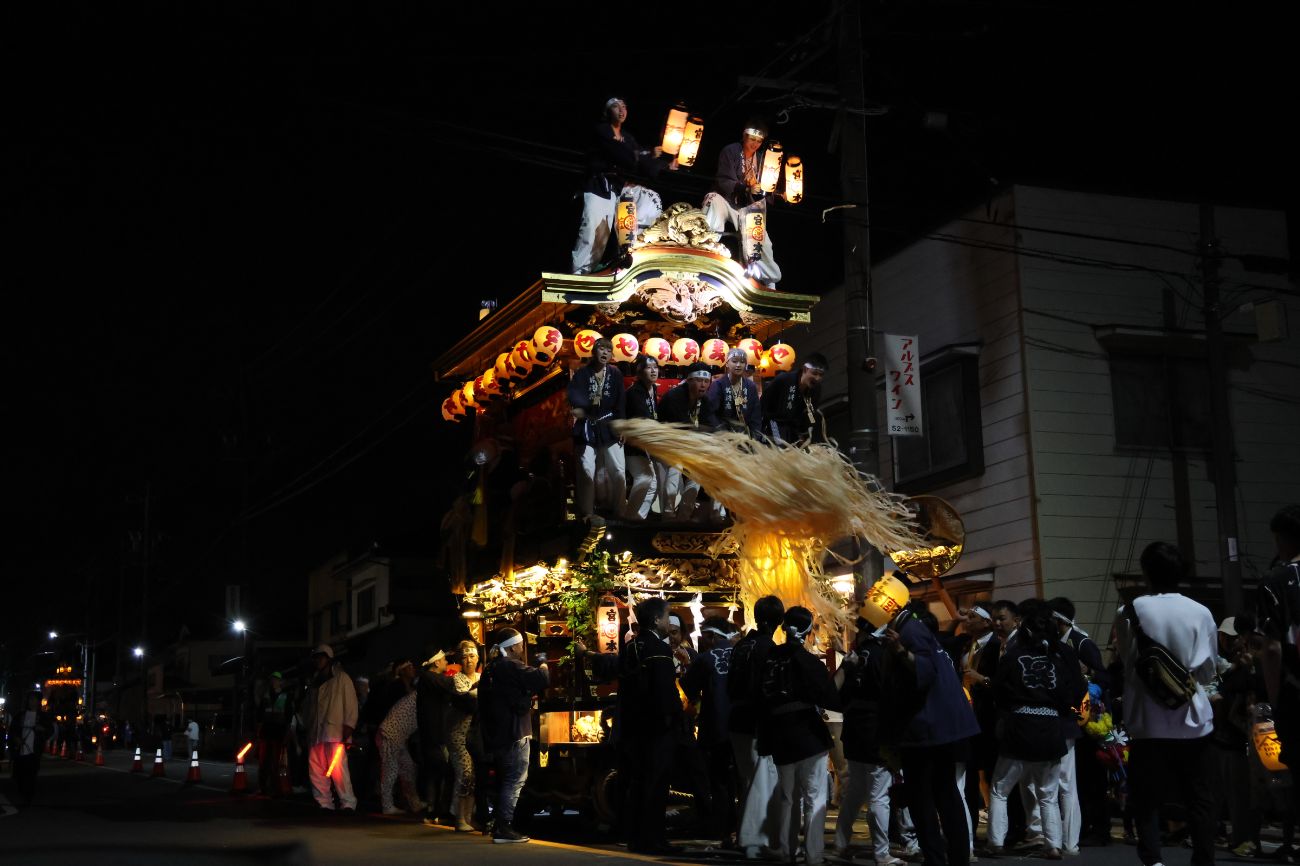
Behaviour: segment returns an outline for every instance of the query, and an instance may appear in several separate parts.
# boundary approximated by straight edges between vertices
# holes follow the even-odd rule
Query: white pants
[[[1003,845],[1008,827],[1007,796],[1022,778],[1026,781],[1026,796],[1033,797],[1041,815],[1045,847],[1060,849],[1062,844],[1058,786],[1061,760],[1026,762],[1000,755],[995,766],[990,792],[988,831],[988,844],[997,848]]]
[[[684,474],[680,468],[670,466],[666,468],[661,510],[665,519],[687,520],[692,517],[701,486]]]
[[[1082,821],[1075,778],[1075,741],[1070,739],[1067,743],[1067,752],[1060,762],[1058,792],[1061,821],[1061,842],[1064,851],[1078,848]],[[1029,834],[1042,834],[1041,809],[1035,809],[1027,822]],[[1037,801],[1037,793],[1030,784],[1030,801]]]
[[[847,783],[841,790],[840,812],[836,822],[835,845],[837,849],[846,849],[850,846],[854,823],[864,802],[867,808],[866,819],[871,839],[874,858],[879,862],[889,859],[889,832],[890,804],[889,793],[892,781],[892,775],[886,766],[849,760]]]
[[[639,455],[627,455],[626,462],[631,481],[624,517],[629,520],[645,520],[649,515],[656,497],[660,490],[666,488],[666,467],[658,461]]]
[[[346,750],[341,742],[319,742],[312,745],[309,750],[309,775],[315,800],[323,808],[331,810],[335,809],[333,796],[331,792],[331,780],[342,808],[356,809],[357,801],[352,788]],[[340,751],[332,776],[327,773],[331,763]]]
[[[963,762],[956,762],[955,767],[956,784],[963,806],[963,812],[966,818],[968,833],[968,838],[970,841],[970,849],[973,854],[974,848],[974,827],[973,827],[969,808],[966,807],[965,791],[966,777],[966,764]]]
[[[575,504],[580,518],[593,515],[596,496],[596,482],[598,471],[603,471],[605,483],[601,498],[603,503],[617,512],[623,510],[626,497],[626,485],[624,451],[622,444],[615,442],[609,445],[598,447],[590,445],[576,446],[578,461],[575,483]]]
[[[583,193],[583,212],[571,259],[573,274],[588,274],[598,267],[611,234],[614,230],[615,214],[618,196],[604,197],[591,193]],[[662,214],[662,204],[658,193],[638,185],[626,185],[623,191],[632,195],[636,210],[638,233],[653,223]]]
[[[745,214],[754,211],[762,211],[766,216],[766,207],[762,202],[739,209],[734,207],[721,195],[715,192],[711,192],[705,196],[702,207],[710,230],[719,233],[723,232],[729,224],[739,231],[743,231]],[[759,262],[759,281],[772,285],[780,281],[782,272],[774,260],[769,225],[765,222]]]
[[[780,799],[776,794],[779,783],[777,769],[770,756],[759,756],[756,751],[755,738],[732,734],[733,751],[743,784],[747,779],[748,783],[740,792],[742,811],[737,843],[749,854],[763,847],[778,848],[777,838],[781,824]]]
[[[816,866],[822,862],[827,806],[827,766],[828,752],[822,752],[814,756],[794,763],[776,766],[779,787],[780,817],[778,847],[782,861],[792,862],[798,849],[799,834],[803,835],[803,848],[808,866]]]

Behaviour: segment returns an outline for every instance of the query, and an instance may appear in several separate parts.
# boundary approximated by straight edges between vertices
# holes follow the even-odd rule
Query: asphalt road
[[[280,800],[230,794],[233,765],[202,764],[203,783],[183,785],[189,761],[175,759],[166,766],[167,778],[151,778],[149,758],[142,773],[130,773],[131,754],[111,752],[104,767],[47,757],[43,761],[35,804],[18,809],[11,779],[0,780],[0,863],[45,866],[57,864],[220,866],[251,863],[260,866],[363,866],[370,863],[425,865],[432,859],[486,866],[523,862],[544,865],[644,862],[743,863],[726,857],[706,855],[703,841],[681,840],[697,853],[671,861],[635,855],[607,841],[577,815],[535,817],[529,828],[535,841],[525,845],[493,845],[485,836],[427,827],[412,819],[362,814],[347,817],[318,810],[306,795]],[[1067,866],[1103,866],[1138,863],[1135,849],[1118,842],[1106,848],[1085,848],[1079,856],[1065,859]],[[1189,864],[1190,850],[1166,849],[1166,866]],[[1231,854],[1219,851],[1219,862],[1234,862]],[[1023,862],[1027,858],[1003,857],[997,863]],[[255,789],[255,767],[247,781]]]

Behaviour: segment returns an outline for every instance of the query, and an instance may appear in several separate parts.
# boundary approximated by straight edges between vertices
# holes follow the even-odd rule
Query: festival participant
[[[659,417],[662,422],[686,424],[702,432],[713,432],[718,426],[714,405],[708,398],[707,394],[712,378],[709,368],[700,361],[689,366],[684,380],[667,393],[659,405]],[[662,507],[665,519],[688,520],[693,516],[700,488],[698,483],[684,475],[679,467],[669,466],[667,470]]]
[[[716,408],[719,420],[724,429],[745,433],[755,437],[763,435],[761,402],[757,387],[751,379],[746,377],[747,357],[744,349],[734,348],[727,353],[724,375],[713,381],[708,390],[708,399]]]
[[[524,662],[524,636],[515,628],[506,628],[498,632],[478,688],[484,746],[496,757],[499,783],[499,794],[494,815],[493,842],[497,844],[529,842],[530,838],[514,828],[515,808],[528,776],[531,745],[533,700],[550,682],[549,669],[543,660],[535,669]]]
[[[341,665],[335,661],[332,646],[322,643],[314,651],[312,657],[315,670],[305,703],[306,717],[306,739],[309,749],[309,771],[314,798],[321,808],[332,812],[335,808],[334,796],[337,792],[341,811],[355,812],[357,800],[353,792],[347,759],[338,760],[350,740],[358,718],[357,696],[353,682]]]
[[[764,390],[761,403],[761,416],[767,428],[766,432],[773,442],[791,444],[825,441],[823,418],[816,406],[820,399],[820,385],[828,368],[826,357],[818,353],[811,353],[799,369],[779,374]]]
[[[714,831],[724,850],[737,847],[736,774],[728,727],[730,705],[727,694],[727,682],[734,642],[738,637],[736,626],[723,616],[705,618],[700,628],[700,650],[682,681],[683,691],[696,710],[699,747],[703,752],[711,790],[710,800],[713,806]]]
[[[596,495],[596,479],[603,465],[608,486],[601,505],[617,511],[626,507],[626,483],[623,445],[610,429],[609,421],[625,418],[625,392],[622,373],[610,363],[614,346],[607,338],[595,340],[589,362],[576,370],[567,390],[570,413],[575,418],[572,433],[577,464],[575,471],[575,506],[579,517],[595,524],[604,524],[604,519],[595,513]]]
[[[1274,712],[1275,726],[1282,749],[1280,759],[1289,769],[1293,782],[1300,773],[1300,504],[1291,504],[1280,509],[1270,520],[1270,530],[1274,536],[1277,555],[1272,568],[1261,582],[1257,597],[1256,622],[1266,641],[1261,661],[1269,700]]]
[[[666,467],[639,448],[629,445],[625,449],[627,469],[631,478],[631,484],[623,517],[630,521],[644,521],[650,515],[655,497],[666,488]],[[656,358],[642,353],[634,364],[636,382],[626,391],[625,404],[626,417],[658,420],[658,406],[659,402],[656,386],[660,371]]]
[[[757,626],[738,642],[733,650],[727,684],[727,692],[731,710],[727,723],[739,780],[738,791],[741,808],[738,842],[747,859],[757,859],[765,850],[776,850],[779,800],[773,796],[778,782],[776,768],[770,755],[759,755],[757,748],[757,729],[760,710],[759,677],[764,660],[774,646],[773,635],[782,623],[785,612],[784,604],[776,596],[768,595],[755,602],[752,613]]]
[[[740,141],[724,146],[719,156],[713,191],[706,195],[702,204],[710,230],[721,234],[729,225],[739,231],[744,229],[745,214],[756,212],[767,217],[767,203],[774,195],[764,193],[759,184],[764,154],[761,148],[767,136],[766,126],[754,119],[744,127]],[[763,237],[757,271],[753,276],[770,288],[774,288],[783,274],[774,259],[770,234],[765,218]]]
[[[416,791],[416,768],[410,752],[409,740],[418,731],[417,696],[414,686],[417,672],[413,661],[403,660],[395,666],[396,682],[403,690],[403,694],[392,703],[378,727],[375,738],[381,757],[380,795],[382,812],[386,815],[401,814],[394,801],[394,785],[400,785],[409,810],[416,813],[423,812],[424,806]]]
[[[973,823],[978,823],[980,810],[987,809],[986,793],[997,758],[996,728],[997,712],[992,691],[992,679],[996,671],[1002,644],[994,629],[993,616],[985,606],[975,605],[962,612],[962,633],[954,646],[954,658],[959,660],[963,683],[969,694],[980,732],[971,739],[969,761],[964,794]]]

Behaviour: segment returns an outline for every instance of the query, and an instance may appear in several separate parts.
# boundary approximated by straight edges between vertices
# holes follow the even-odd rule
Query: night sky
[[[475,323],[480,298],[511,299],[545,270],[565,270],[577,218],[583,139],[610,94],[628,100],[630,131],[652,145],[667,107],[681,98],[707,121],[700,167],[671,180],[683,197],[702,198],[716,155],[751,114],[766,113],[777,136],[808,165],[809,200],[772,216],[787,288],[817,294],[839,277],[839,225],[820,225],[820,209],[840,201],[831,109],[791,103],[781,92],[740,87],[738,74],[834,84],[836,45],[824,24],[838,3],[801,3],[719,4],[704,8],[584,4],[571,22],[509,5],[283,3],[135,5],[127,18],[108,6],[62,5],[5,28],[17,49],[6,56],[6,295],[7,539],[0,636],[11,665],[20,665],[50,627],[114,636],[121,599],[124,645],[139,640],[145,518],[151,531],[149,643],[161,647],[185,627],[200,637],[224,630],[223,585],[252,583],[247,615],[264,634],[303,632],[306,572],[339,549],[377,542],[390,549],[429,550],[460,471],[467,431],[442,423],[430,362]],[[869,2],[862,5],[868,99],[889,111],[868,121],[873,250],[880,255],[1012,182],[1294,209],[1293,76],[1281,20],[1193,19],[1191,6],[1141,21],[1122,5]],[[946,112],[946,131],[925,129],[925,112]]]

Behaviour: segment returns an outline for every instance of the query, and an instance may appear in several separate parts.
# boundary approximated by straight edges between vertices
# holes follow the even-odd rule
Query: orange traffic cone
[[[61,746],[60,757],[64,759],[68,759],[68,749],[67,742],[68,741],[64,740]]]
[[[104,766],[105,762],[102,743],[97,744],[97,751],[94,763],[95,766]]]
[[[162,753],[162,748],[157,748],[156,753],[155,760],[151,774],[151,777],[165,777],[165,768]]]
[[[287,749],[281,748],[280,760],[277,775],[277,794],[281,796],[288,796],[292,795],[292,784],[289,772]]]
[[[242,755],[238,755],[230,794],[242,794],[247,793],[248,789],[247,784],[247,776]]]
[[[191,764],[185,782],[186,784],[197,783],[202,781],[200,773],[200,769],[197,750],[192,751]]]
[[[135,749],[131,772],[142,772],[142,766],[141,749],[138,745]]]

